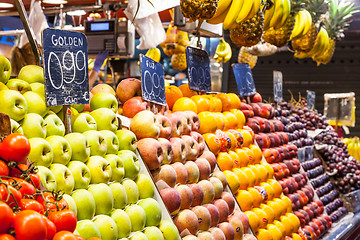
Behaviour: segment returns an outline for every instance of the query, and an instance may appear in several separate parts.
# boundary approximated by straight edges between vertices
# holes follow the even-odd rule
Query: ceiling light
[[[57,4],[55,5],[62,4],[66,4],[67,2],[67,0],[43,0],[43,3],[50,4]]]
[[[73,16],[81,16],[86,14],[87,13],[83,10],[73,10],[75,11],[71,11],[67,12],[68,15]]]
[[[14,5],[10,3],[1,3],[0,1],[0,8],[10,8],[14,7]]]

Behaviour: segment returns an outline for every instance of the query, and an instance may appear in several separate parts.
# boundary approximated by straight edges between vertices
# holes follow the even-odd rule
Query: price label
[[[79,104],[89,104],[89,99],[88,65],[87,44],[87,40],[84,34],[76,32],[53,29],[45,29],[42,34],[43,46],[43,56],[44,68],[46,101],[48,106]]]
[[[278,71],[273,71],[273,85],[274,97],[274,101],[277,103],[279,103],[283,101],[283,77],[282,72]]]
[[[310,109],[315,109],[315,107],[316,93],[313,91],[311,91],[307,90],[307,108]]]
[[[248,63],[237,63],[232,65],[234,73],[240,96],[248,96],[256,94],[256,90],[252,74],[251,69]]]
[[[203,50],[197,48],[191,47],[186,47],[186,53],[187,65],[189,80],[189,86],[191,90],[210,92],[211,90],[211,85],[210,64],[209,57],[207,52]]]
[[[162,105],[166,105],[165,91],[164,72],[163,66],[159,63],[143,55],[140,55],[141,80],[142,84],[141,83],[142,89],[142,98],[147,101],[148,101]]]
[[[344,93],[324,94],[324,98],[325,102],[324,107],[324,114],[329,122],[329,124],[334,125],[338,124],[348,126],[355,126],[355,92],[350,92],[348,93]]]

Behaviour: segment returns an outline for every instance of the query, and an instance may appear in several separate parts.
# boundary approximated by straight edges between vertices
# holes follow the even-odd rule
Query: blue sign
[[[313,91],[311,91],[307,90],[307,108],[310,109],[314,110],[315,109],[315,105],[316,93]]]
[[[189,85],[190,89],[197,91],[201,91],[210,92],[211,90],[211,85],[210,64],[209,57],[207,52],[203,50],[197,48],[191,47],[186,47],[186,55],[187,65],[189,80]]]
[[[141,79],[142,85],[141,83],[142,89],[142,98],[147,101],[148,101],[162,105],[166,105],[165,91],[164,72],[163,66],[159,63],[141,54],[140,57]]]
[[[48,106],[79,104],[89,104],[88,60],[87,49],[87,40],[84,34],[76,32],[53,29],[45,29],[42,34],[43,46],[43,58],[44,68],[46,101]]]
[[[232,65],[233,69],[240,96],[248,96],[256,94],[256,90],[252,75],[251,69],[248,63],[237,63]]]

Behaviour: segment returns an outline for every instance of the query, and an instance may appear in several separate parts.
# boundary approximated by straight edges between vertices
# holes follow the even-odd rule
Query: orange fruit
[[[271,185],[265,182],[261,182],[263,183],[260,183],[260,186],[264,188],[266,190],[268,198],[267,200],[270,201],[272,201],[274,197],[274,193],[273,189]]]
[[[266,228],[266,226],[268,223],[268,219],[267,215],[262,209],[258,208],[254,208],[250,211],[254,212],[259,218],[260,220],[260,228]]]
[[[231,109],[240,109],[241,107],[241,101],[239,97],[239,96],[234,93],[229,93],[227,94],[231,101]]]
[[[280,231],[278,227],[273,224],[268,224],[267,226],[267,230],[271,233],[273,240],[282,240],[283,236],[281,231]]]
[[[280,183],[273,179],[268,179],[268,181],[267,181],[272,187],[274,191],[274,196],[275,198],[279,198],[282,193],[282,187]]]
[[[187,97],[183,97],[176,100],[176,101],[173,106],[173,109],[172,107],[173,112],[182,111],[188,111],[186,110],[192,111],[196,113],[197,113],[197,107],[194,101]]]
[[[272,223],[281,231],[281,232],[283,236],[286,236],[286,229],[285,227],[280,221],[276,220]]]
[[[231,112],[236,116],[237,120],[237,128],[242,129],[243,127],[246,123],[246,119],[244,114],[241,110],[237,109],[231,109],[230,112]]]
[[[286,196],[285,195],[281,195],[280,199],[284,202],[286,206],[287,212],[292,212],[292,203],[290,199]]]
[[[232,133],[228,131],[225,133],[229,136],[231,143],[230,150],[234,151],[237,147],[237,141],[236,136]]]
[[[265,162],[261,162],[261,166],[262,164],[266,169],[269,175],[268,178],[271,179],[272,179],[274,175],[274,171],[271,165],[268,163],[264,161]]]
[[[273,238],[271,234],[268,230],[264,229],[259,229],[259,230],[256,236],[258,240],[273,240]]]
[[[293,232],[293,225],[290,219],[286,216],[281,216],[280,219],[280,221],[285,228],[286,230],[286,234],[287,236],[291,236],[291,235]]]
[[[280,209],[282,209],[282,215],[286,214],[287,210],[287,205],[284,201],[279,198],[276,198],[275,200],[278,204]]]
[[[194,96],[193,96],[189,99],[192,99],[195,103],[196,104],[198,113],[205,111],[209,111],[210,107],[210,104],[208,99],[202,95],[196,95]]]
[[[257,232],[260,225],[260,220],[259,218],[254,212],[250,211],[245,211],[244,213],[246,214],[249,220],[249,222],[251,229],[255,232]]]
[[[228,152],[232,160],[233,165],[233,169],[235,167],[240,167],[239,164],[239,158],[235,151],[230,150],[229,152]]]
[[[258,190],[254,188],[250,187],[249,187],[247,191],[252,195],[253,201],[253,207],[259,207],[262,202],[262,196]]]
[[[295,233],[294,232],[291,236],[293,240],[303,240],[303,239],[299,234]]]
[[[260,164],[257,164],[255,165],[259,172],[259,179],[260,177],[261,182],[266,182],[268,178],[269,174],[264,166]]]
[[[254,157],[253,152],[249,149],[251,148],[245,147],[243,147],[243,149],[248,156],[249,158],[249,165],[253,165],[254,163]]]
[[[293,226],[293,232],[297,232],[300,227],[300,222],[299,218],[294,214],[292,213],[288,213],[284,216],[287,216],[290,220]]]
[[[214,112],[222,112],[222,103],[220,99],[215,96],[210,96],[209,99],[210,107],[209,111]]]
[[[165,91],[166,101],[168,106],[170,110],[172,110],[174,103],[179,99],[183,97],[183,95],[181,91],[177,86],[171,85],[165,87]]]
[[[216,131],[217,127],[217,123],[216,119],[212,114],[211,112],[206,111],[198,114],[198,115],[200,122],[200,127],[198,131],[201,134],[209,133],[213,133]]]
[[[234,194],[238,191],[240,187],[240,184],[239,180],[234,172],[227,170],[223,171],[224,175],[225,174],[228,184],[230,188]]]
[[[233,172],[235,173],[238,178],[240,183],[240,188],[238,189],[245,190],[248,188],[249,184],[247,177],[243,171],[239,168],[233,168]]]
[[[228,123],[228,129],[236,129],[237,127],[237,120],[236,116],[232,113],[228,111],[222,113],[225,117]]]
[[[215,155],[217,155],[220,151],[221,145],[220,141],[214,133],[207,133],[202,135],[205,141],[211,152]]]
[[[216,96],[221,100],[222,104],[222,112],[229,111],[231,108],[232,110],[231,99],[228,94],[224,93],[218,93]]]
[[[261,181],[260,174],[260,173],[256,166],[254,165],[249,165],[248,167],[252,170],[255,176],[256,182],[255,180],[255,185],[259,185]]]
[[[242,167],[241,169],[245,174],[246,175],[249,182],[249,187],[251,187],[255,186],[256,181],[256,177],[253,171],[248,167]]]
[[[281,214],[282,216],[282,210],[280,205],[279,207],[279,205],[276,201],[272,200],[274,201],[269,201],[268,200],[267,205],[273,209],[275,216],[276,221],[278,219],[280,219]]]
[[[254,200],[253,200],[252,196],[248,191],[244,190],[238,190],[236,197],[237,200],[239,204],[242,211],[248,211],[252,209],[253,207]]]
[[[253,144],[251,144],[250,147],[249,147],[253,154],[254,158],[254,164],[258,164],[261,163],[262,159],[262,150],[257,146]]]
[[[249,131],[248,130],[240,129],[239,130],[243,136],[243,147],[248,147],[253,143],[253,139]]]
[[[272,208],[265,204],[261,204],[260,207],[260,209],[264,211],[266,213],[268,221],[268,224],[272,223],[275,219],[275,214]]]
[[[195,95],[197,95],[197,92],[193,90],[190,89],[189,84],[183,84],[178,87],[181,91],[184,97],[188,97],[189,98]]]
[[[233,168],[233,162],[230,154],[226,152],[220,152],[217,156],[217,161],[218,165],[222,171],[228,170],[232,170]]]
[[[240,167],[244,167],[248,166],[249,160],[249,158],[245,151],[242,149],[239,148],[234,151],[237,153],[237,154],[239,158],[239,163]]]
[[[215,117],[217,125],[217,129],[222,130],[224,130],[225,126],[225,123],[224,118],[222,114],[217,112],[212,112],[212,115]]]

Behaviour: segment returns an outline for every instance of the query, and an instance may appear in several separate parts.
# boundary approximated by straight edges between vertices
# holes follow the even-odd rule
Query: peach
[[[234,240],[235,238],[235,231],[233,227],[230,223],[226,222],[223,222],[219,224],[218,227],[219,228],[222,230],[225,236],[226,240]]]
[[[209,163],[211,168],[211,172],[213,172],[216,166],[216,156],[210,151],[204,151],[202,155],[200,155],[200,158],[205,158]],[[199,145],[200,147],[200,144]]]
[[[180,210],[187,209],[189,209],[193,201],[193,193],[189,186],[185,185],[178,185],[176,188],[176,189],[179,193],[181,198],[181,203]]]
[[[196,215],[197,215],[199,224],[199,230],[207,231],[210,227],[211,221],[211,216],[208,210],[208,209],[203,206],[196,206],[191,209]]]
[[[193,200],[191,205],[192,207],[200,205],[202,205],[204,197],[204,193],[201,187],[197,184],[191,184],[189,185],[188,185],[192,191],[193,195]]]
[[[212,177],[216,177],[217,178],[221,181],[223,185],[223,189],[225,189],[227,185],[227,180],[225,174],[221,171],[217,170],[213,173]]]
[[[226,192],[222,192],[221,196],[221,200],[222,199],[228,204],[229,210],[229,214],[233,213],[235,206],[235,200],[232,194],[233,193]]]
[[[229,208],[226,202],[222,199],[218,199],[214,201],[213,204],[217,207],[220,214],[219,221],[220,223],[226,221],[229,214]]]
[[[173,167],[172,167],[169,165],[162,165],[161,167],[153,172],[153,176],[155,181],[162,180],[166,182],[170,187],[174,187],[177,182],[177,174]]]
[[[204,158],[198,158],[195,162],[195,163],[198,167],[200,175],[199,176],[199,180],[203,180],[208,179],[211,173],[211,167],[208,161]]]
[[[205,204],[213,202],[215,194],[214,186],[213,185],[210,181],[206,180],[201,180],[198,184],[201,188],[203,191],[204,195],[203,202],[201,203]]]
[[[244,232],[244,228],[241,220],[235,216],[234,215],[230,215],[227,220],[231,224],[235,231],[235,239],[242,239]]]
[[[235,210],[233,216],[234,216],[241,220],[244,230],[245,233],[249,231],[248,230],[250,226],[249,221],[247,215],[239,210]]]
[[[214,177],[210,177],[209,180],[213,185],[215,193],[214,198],[215,199],[216,199],[220,198],[222,193],[223,193],[223,187],[222,183],[218,178]]]
[[[218,208],[214,205],[212,204],[205,204],[204,207],[206,207],[208,210],[211,216],[211,222],[210,227],[214,227],[219,223],[220,215]]]
[[[209,229],[209,231],[214,238],[214,240],[226,240],[225,236],[222,230],[217,227],[213,227]]]
[[[163,189],[160,192],[160,194],[164,202],[164,203],[171,215],[175,215],[180,210],[181,202],[181,197],[179,193],[173,188],[169,188],[171,187]]]
[[[187,230],[192,234],[196,234],[199,229],[198,217],[196,215],[193,211],[186,209],[181,211],[177,214],[177,215],[174,220],[174,222],[180,234],[185,230]]]
[[[188,175],[187,183],[197,183],[199,179],[200,175],[200,172],[198,167],[196,163],[192,161],[188,161],[185,163],[185,167],[187,171]]]

